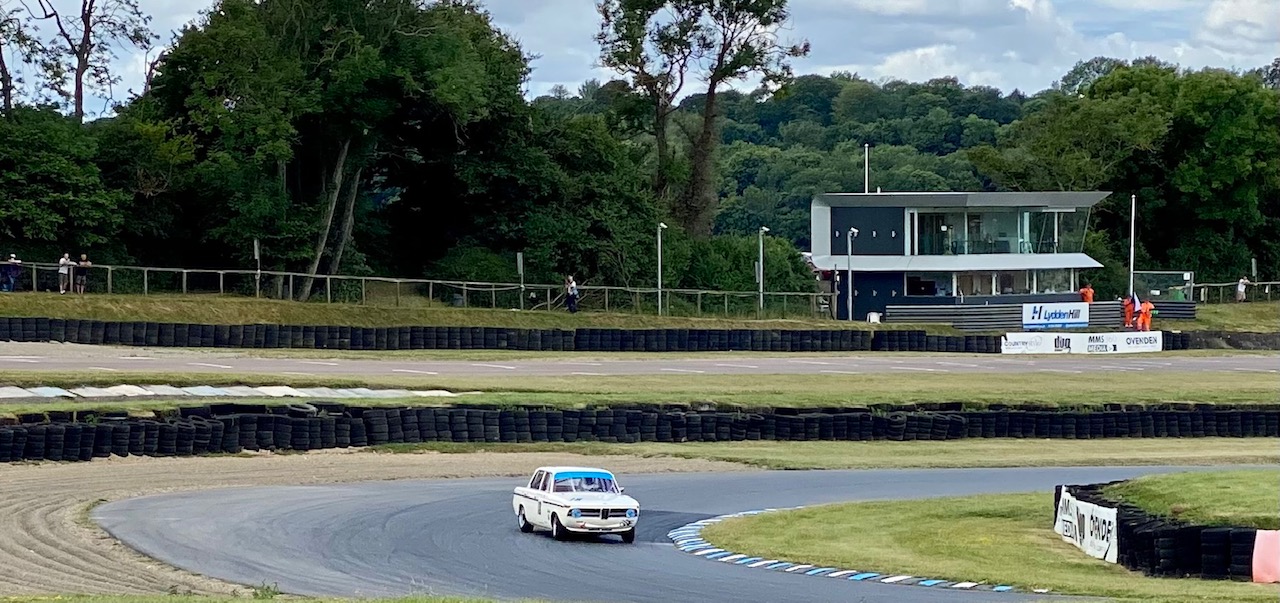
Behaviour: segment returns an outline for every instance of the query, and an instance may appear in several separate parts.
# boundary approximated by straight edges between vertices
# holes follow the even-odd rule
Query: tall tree
[[[30,29],[28,15],[20,8],[11,5],[8,0],[0,0],[0,111],[7,115],[12,112],[19,87],[22,83],[16,73],[17,65],[11,64],[11,60],[30,64],[38,56],[40,45]]]
[[[1121,67],[1128,66],[1127,62],[1122,59],[1101,56],[1086,60],[1079,61],[1059,81],[1054,83],[1053,87],[1065,94],[1072,95],[1078,95],[1084,93],[1092,83]]]
[[[698,52],[701,79],[705,82],[705,94],[701,114],[701,124],[690,149],[691,173],[688,184],[674,213],[677,220],[695,237],[710,236],[718,200],[715,171],[716,152],[719,140],[716,134],[718,111],[718,94],[723,86],[755,76],[760,77],[762,90],[771,90],[791,82],[793,75],[789,60],[807,55],[810,47],[807,41],[792,45],[781,42],[778,36],[789,20],[788,0],[674,0],[673,4],[699,17],[698,25],[694,31],[694,42]]]
[[[149,28],[151,17],[142,12],[136,0],[81,0],[78,13],[65,16],[54,6],[52,0],[36,0],[39,11],[34,17],[53,24],[53,36],[46,46],[47,55],[45,64],[49,86],[60,96],[71,103],[73,117],[83,122],[86,91],[100,92],[110,99],[113,85],[120,81],[120,77],[112,71],[112,61],[116,59],[115,47],[119,45],[139,49],[147,49],[157,37]]]
[[[601,48],[600,62],[604,66],[628,77],[633,87],[643,93],[651,106],[650,133],[654,136],[656,161],[653,182],[655,193],[660,200],[669,200],[674,156],[669,137],[670,117],[677,109],[675,102],[683,90],[690,70],[699,50],[695,43],[695,34],[699,28],[699,8],[686,2],[670,3],[664,0],[599,0],[597,10],[601,17],[601,26],[596,38]]]

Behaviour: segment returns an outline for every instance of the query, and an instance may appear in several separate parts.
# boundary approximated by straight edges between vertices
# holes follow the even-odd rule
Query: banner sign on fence
[[[1022,305],[1022,324],[1024,329],[1051,329],[1086,328],[1089,324],[1089,304],[1081,302],[1062,302],[1058,303],[1030,303]]]
[[[1118,563],[1117,510],[1078,500],[1073,496],[1067,487],[1061,487],[1054,525],[1054,531],[1066,542],[1073,544],[1090,556],[1112,563]]]
[[[1002,339],[1001,354],[1115,354],[1159,352],[1163,350],[1163,332],[1159,331],[1123,333],[1006,333]]]

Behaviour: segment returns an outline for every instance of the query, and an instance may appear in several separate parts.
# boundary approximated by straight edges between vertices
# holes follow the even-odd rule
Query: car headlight
[[[575,508],[570,510],[569,515],[574,518],[579,518],[583,515],[582,514],[580,510]]]
[[[635,509],[628,509],[626,512],[626,517],[631,518],[636,518],[638,515],[638,511]]]

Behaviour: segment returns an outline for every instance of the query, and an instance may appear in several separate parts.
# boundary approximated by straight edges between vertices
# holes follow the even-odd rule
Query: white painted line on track
[[[413,374],[434,375],[438,375],[437,372],[424,371],[411,369],[393,369],[392,372],[405,373]]]
[[[119,369],[103,367],[89,366],[91,367],[86,367],[90,370],[93,370],[111,372],[119,372]]]
[[[579,376],[607,376],[603,373],[589,372],[574,372],[570,375]]]
[[[120,360],[145,360],[147,361],[155,359],[151,357],[139,356],[122,356],[117,358]]]
[[[560,364],[571,366],[602,366],[602,363],[594,362],[561,362]]]
[[[695,373],[700,374],[706,371],[687,369],[663,368],[659,370],[668,372],[689,373]]]
[[[38,360],[45,358],[41,356],[30,356],[11,355],[7,356],[0,356],[0,360]]]
[[[1084,372],[1079,370],[1055,369],[1051,369],[1044,368],[1036,370],[1039,372],[1047,372],[1060,373],[1077,374],[1081,374]]]
[[[338,363],[334,362],[316,361],[299,361],[299,363],[303,364],[325,366],[338,366]]]
[[[10,357],[3,357],[5,358],[0,358],[0,360],[11,362],[24,363],[39,363],[39,360],[32,359],[28,358]]]
[[[731,368],[753,369],[757,369],[760,367],[753,365],[724,364],[715,364],[716,367]]]
[[[470,366],[486,368],[491,368],[507,370],[514,370],[517,368],[513,366],[490,364],[474,363]]]
[[[895,366],[890,368],[898,370],[906,370],[926,372],[949,372],[942,369],[937,369],[921,367]]]
[[[833,363],[827,362],[817,361],[795,360],[789,360],[790,363],[797,364],[818,365],[830,366]]]
[[[949,366],[969,368],[988,368],[975,364],[959,363],[942,361],[938,361],[934,364],[945,366]]]
[[[214,364],[210,363],[192,362],[193,363],[186,363],[191,366],[198,366],[214,368],[225,369],[232,369],[233,367],[228,365]]]
[[[1280,371],[1272,369],[1265,369],[1243,368],[1235,368],[1231,370],[1242,372],[1246,372],[1269,373],[1276,373]]]
[[[820,373],[831,374],[855,375],[859,375],[864,373],[853,371],[831,370],[821,370]]]

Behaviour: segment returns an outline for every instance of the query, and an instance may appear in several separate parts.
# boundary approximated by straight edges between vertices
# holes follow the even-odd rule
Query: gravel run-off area
[[[706,471],[750,471],[742,465],[707,461],[659,458],[591,457],[558,453],[388,454],[336,450],[300,454],[183,458],[109,458],[86,463],[43,463],[0,465],[0,569],[0,592],[9,595],[63,594],[246,594],[250,589],[186,572],[147,558],[113,539],[88,518],[88,510],[96,503],[158,493],[232,487],[323,484],[387,479],[412,479],[523,476],[542,465],[603,465],[621,474]]]

